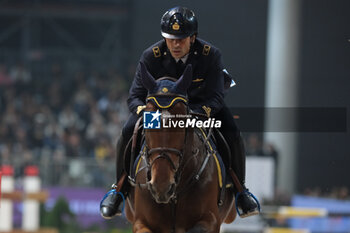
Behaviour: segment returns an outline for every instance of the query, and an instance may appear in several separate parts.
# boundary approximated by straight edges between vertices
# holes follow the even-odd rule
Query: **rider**
[[[146,66],[148,70],[155,79],[165,76],[179,78],[184,71],[185,65],[192,64],[193,70],[193,78],[192,83],[188,91],[189,105],[192,111],[202,113],[221,121],[222,123],[221,132],[227,141],[231,150],[231,158],[224,158],[225,164],[228,169],[232,168],[245,191],[239,193],[236,200],[236,204],[241,213],[241,217],[245,217],[259,213],[259,205],[245,187],[245,157],[244,148],[240,133],[229,110],[224,102],[224,85],[226,88],[225,80],[228,74],[224,71],[220,51],[212,45],[205,41],[197,37],[197,20],[194,12],[184,7],[175,7],[167,11],[161,18],[161,34],[163,39],[150,47],[144,51],[140,59]],[[142,84],[140,72],[140,65],[138,65],[135,76],[129,93],[128,104],[131,115],[123,128],[122,133],[117,144],[116,173],[117,183],[113,185],[111,190],[106,194],[101,202],[100,209],[101,214],[104,218],[108,219],[120,214],[124,199],[127,194],[129,187],[127,180],[119,182],[124,172],[124,160],[123,155],[128,141],[132,136],[134,125],[145,107],[145,102],[147,94],[147,90]],[[123,195],[116,193],[117,188]],[[220,153],[224,156],[227,153]],[[121,187],[117,187],[118,182]],[[235,193],[239,191],[236,188]],[[232,161],[230,165],[228,161]]]

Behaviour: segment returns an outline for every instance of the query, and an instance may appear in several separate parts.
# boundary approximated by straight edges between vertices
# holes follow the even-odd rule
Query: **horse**
[[[220,175],[213,149],[208,142],[210,137],[201,129],[195,128],[181,128],[177,126],[157,129],[143,129],[144,142],[136,168],[133,185],[126,200],[125,212],[126,218],[133,224],[133,233],[196,233],[201,232],[218,233],[222,223],[232,223],[236,216],[236,210],[234,206],[234,197],[232,188],[220,187]],[[192,67],[188,64],[181,77],[177,80],[166,77],[155,80],[147,70],[146,66],[141,63],[141,72],[143,84],[148,90],[145,112],[154,112],[162,115],[162,119],[173,116],[180,116],[181,120],[190,113],[186,92],[192,82]]]

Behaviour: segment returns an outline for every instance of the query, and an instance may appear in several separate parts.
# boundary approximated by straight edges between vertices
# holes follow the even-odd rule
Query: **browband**
[[[180,101],[184,102],[187,106],[188,101],[186,97],[181,95],[171,95],[167,94],[167,95],[162,94],[158,94],[156,95],[152,95],[147,97],[146,101],[151,101],[158,107],[162,109],[166,109],[171,107],[176,103]]]

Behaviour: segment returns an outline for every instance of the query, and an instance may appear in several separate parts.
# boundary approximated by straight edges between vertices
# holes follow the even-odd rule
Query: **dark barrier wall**
[[[299,189],[302,190],[306,187],[319,187],[326,192],[330,192],[333,187],[346,185],[350,188],[350,181],[347,175],[349,170],[350,160],[350,145],[349,120],[350,98],[350,26],[349,28],[350,16],[349,12],[350,6],[350,1],[346,0],[332,1],[307,0],[303,1],[302,8],[301,43],[300,66],[299,105],[307,107],[311,106],[316,107],[347,107],[347,127],[346,132],[332,133],[304,133],[299,136],[299,149],[297,169],[297,177]]]

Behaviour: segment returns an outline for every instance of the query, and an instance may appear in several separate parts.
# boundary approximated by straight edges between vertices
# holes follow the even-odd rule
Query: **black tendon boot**
[[[116,184],[113,184],[110,191],[106,193],[102,200],[100,204],[100,212],[102,217],[106,219],[110,219],[115,216],[119,216],[121,215],[125,205],[125,201],[128,191],[129,186],[127,180],[126,173],[122,171],[124,171],[124,152],[127,144],[127,140],[122,134],[118,141],[116,151],[116,180],[117,180]]]
[[[231,146],[232,154],[231,165],[238,178],[239,181],[243,189],[240,193],[236,187],[235,189],[236,201],[236,205],[237,211],[240,217],[243,218],[259,214],[260,210],[260,205],[256,197],[251,193],[248,190],[245,186],[245,154],[244,145],[241,136],[236,138],[233,142],[233,146]]]

